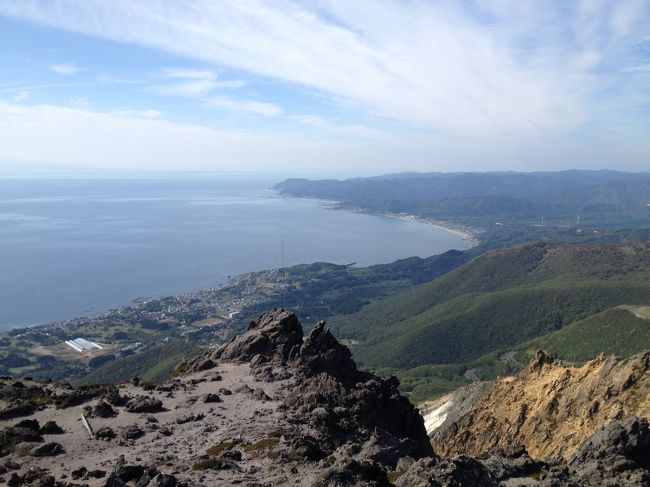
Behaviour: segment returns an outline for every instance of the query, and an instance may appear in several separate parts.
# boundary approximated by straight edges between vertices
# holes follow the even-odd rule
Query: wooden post
[[[91,426],[89,421],[83,413],[81,413],[81,419],[82,423],[88,432],[91,440],[95,438],[94,433]]]

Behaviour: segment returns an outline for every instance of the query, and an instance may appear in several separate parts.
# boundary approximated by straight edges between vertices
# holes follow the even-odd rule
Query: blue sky
[[[650,170],[650,2],[646,0],[595,1],[448,0],[430,1],[206,1],[0,0],[0,169],[16,172],[47,168],[104,168],[120,170],[201,170],[303,174],[361,175],[406,170],[546,170],[572,168]]]

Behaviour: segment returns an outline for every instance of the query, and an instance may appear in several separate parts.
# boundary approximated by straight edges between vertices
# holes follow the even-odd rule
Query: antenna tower
[[[281,241],[281,270],[282,280],[281,284],[282,292],[282,308],[286,310],[286,300],[285,291],[286,285],[285,262],[285,256],[284,239],[282,236]]]

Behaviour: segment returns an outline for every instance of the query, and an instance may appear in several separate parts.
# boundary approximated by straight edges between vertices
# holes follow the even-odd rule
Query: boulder
[[[61,454],[65,452],[63,446],[58,443],[54,442],[49,442],[34,448],[30,451],[31,456],[38,457],[55,456]]]
[[[161,400],[147,396],[137,396],[129,400],[125,407],[127,412],[134,413],[153,413],[162,411],[163,407],[163,404]]]

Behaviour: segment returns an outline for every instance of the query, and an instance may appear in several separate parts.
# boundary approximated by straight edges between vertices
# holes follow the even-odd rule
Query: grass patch
[[[270,448],[278,444],[280,440],[279,437],[270,437],[258,441],[254,443],[250,444],[246,444],[242,446],[245,451],[250,452],[254,452],[265,449]]]
[[[217,444],[211,447],[206,450],[207,454],[211,456],[216,456],[220,455],[223,451],[228,450],[233,448],[235,442],[229,441],[225,441]]]

